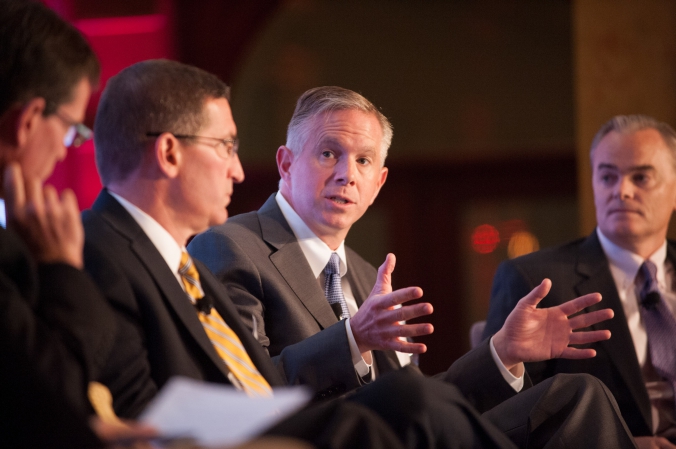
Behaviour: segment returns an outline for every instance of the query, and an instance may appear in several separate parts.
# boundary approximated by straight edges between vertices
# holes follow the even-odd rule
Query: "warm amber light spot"
[[[527,231],[522,231],[520,232],[515,232],[511,237],[508,244],[508,257],[511,259],[517,257],[539,250],[539,241],[533,234]]]

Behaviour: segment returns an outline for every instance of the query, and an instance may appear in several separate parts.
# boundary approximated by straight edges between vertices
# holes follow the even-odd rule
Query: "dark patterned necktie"
[[[334,307],[340,306],[340,319],[346,319],[350,317],[349,311],[342,290],[339,263],[339,258],[338,254],[333,252],[324,270],[325,276],[325,294],[328,301],[332,308]]]
[[[640,312],[645,325],[648,341],[648,347],[652,364],[656,372],[667,381],[671,383],[672,387],[676,392],[676,320],[668,308],[658,289],[657,275],[657,266],[647,259],[641,266],[636,280],[640,290],[639,298],[640,302]]]

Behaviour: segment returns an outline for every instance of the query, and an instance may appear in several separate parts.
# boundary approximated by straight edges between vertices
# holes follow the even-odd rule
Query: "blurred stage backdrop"
[[[430,374],[442,370],[469,348],[468,327],[486,316],[492,277],[500,261],[589,233],[595,224],[589,184],[588,146],[596,129],[613,114],[647,113],[676,125],[676,3],[667,0],[640,2],[605,0],[502,1],[330,0],[261,1],[245,0],[42,0],[86,34],[103,64],[102,88],[108,78],[134,62],[151,58],[170,58],[195,65],[216,74],[232,86],[232,106],[241,141],[240,155],[247,178],[237,187],[230,209],[232,215],[258,208],[277,187],[275,151],[285,140],[285,129],[299,94],[318,85],[339,85],[360,92],[376,104],[394,124],[394,140],[387,163],[391,174],[377,201],[351,231],[347,243],[377,266],[389,251],[397,255],[394,286],[420,285],[434,306],[434,335],[422,339],[430,348],[420,359],[421,368]],[[90,206],[100,188],[91,141],[80,148],[71,150],[50,181],[59,188],[69,186],[76,191],[82,209]],[[98,94],[88,109],[87,124],[92,126]]]

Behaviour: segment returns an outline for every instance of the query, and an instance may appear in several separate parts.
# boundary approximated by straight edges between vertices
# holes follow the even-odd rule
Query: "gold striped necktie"
[[[236,334],[225,322],[215,309],[208,310],[200,309],[197,313],[206,333],[217,352],[244,391],[250,396],[272,396],[272,389],[254,365]],[[199,275],[188,253],[183,250],[179,272],[186,292],[193,303],[197,304],[204,296],[199,280]]]

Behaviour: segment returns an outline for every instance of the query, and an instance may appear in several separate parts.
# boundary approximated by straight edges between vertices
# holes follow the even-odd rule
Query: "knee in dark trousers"
[[[613,396],[601,381],[589,374],[558,374],[520,393],[516,396],[487,412],[483,415],[509,436],[521,448],[545,448],[550,449],[580,447],[591,448],[635,448],[633,440],[622,418]]]
[[[375,413],[361,405],[340,399],[336,399],[331,401],[319,404],[313,404],[279,423],[267,431],[265,435],[293,437],[309,442],[318,449],[403,449],[402,444],[392,429]]]
[[[509,448],[514,447],[500,431],[482,418],[454,385],[422,376],[419,372],[408,368],[385,374],[375,382],[358,390],[355,394],[350,396],[348,400],[357,402],[371,409],[393,428],[407,448]]]

